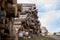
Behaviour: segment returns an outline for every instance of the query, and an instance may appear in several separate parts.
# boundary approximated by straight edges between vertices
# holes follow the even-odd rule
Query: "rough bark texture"
[[[30,38],[35,36],[33,35],[39,36],[40,34],[40,22],[38,20],[37,12],[36,5],[34,4],[18,4],[17,5],[16,0],[15,1],[13,0],[6,0],[8,1],[5,0],[1,0],[0,3],[1,3],[0,6],[0,16],[1,14],[0,19],[0,34],[1,40],[18,40],[18,36],[21,37],[27,37]]]

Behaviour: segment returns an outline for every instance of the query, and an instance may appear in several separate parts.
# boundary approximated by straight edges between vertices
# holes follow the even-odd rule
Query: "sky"
[[[52,33],[56,32],[60,32],[60,0],[17,0],[17,3],[35,3],[38,10],[38,18],[39,16],[38,20],[41,22],[41,26],[42,26],[46,27],[48,31]]]

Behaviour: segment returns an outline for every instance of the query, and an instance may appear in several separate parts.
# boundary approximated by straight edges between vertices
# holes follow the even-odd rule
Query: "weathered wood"
[[[0,0],[0,11],[2,15],[0,16],[0,35],[2,38],[1,40],[15,40],[13,36],[12,28],[14,27],[12,26],[12,17],[14,18],[15,17],[17,16],[17,11],[18,11],[17,6],[13,6],[13,5],[16,5],[17,2],[17,0]],[[16,35],[16,36],[18,36]],[[1,34],[2,34],[2,35]],[[17,38],[18,38],[18,37]]]
[[[40,30],[40,25],[39,25],[38,17],[37,14],[38,12],[37,12],[36,5],[35,4],[16,4],[17,1],[16,0],[7,0],[6,2],[7,2],[7,4],[4,4],[5,3],[5,0],[4,3],[2,2],[2,4],[0,5],[4,9],[4,13],[3,13],[4,15],[3,15],[5,17],[2,22],[0,19],[1,23],[0,23],[1,26],[0,26],[0,28],[4,27],[4,30],[5,32],[3,32],[4,33],[4,36],[6,36],[5,33],[7,33],[7,36],[9,36],[9,37],[4,37],[6,40],[12,40],[13,39],[13,40],[18,40],[18,35],[19,35],[19,32],[22,32],[23,34],[22,35],[26,37],[29,37],[30,36],[33,37],[33,35],[36,35],[37,37],[38,33],[40,33],[38,32]],[[1,31],[3,31],[2,29],[0,29]],[[4,7],[4,5],[7,5]],[[3,23],[1,24],[1,23]],[[11,2],[11,3],[10,3]],[[13,3],[12,2],[13,2]],[[3,4],[3,5],[2,5]],[[1,5],[2,5],[2,6]],[[2,10],[3,11],[3,10]],[[2,17],[2,16],[1,16]],[[0,18],[1,19],[1,18]],[[12,37],[12,38],[11,38]]]
[[[22,11],[20,12],[19,19],[18,20],[21,19],[21,20],[20,20],[22,24],[21,25],[23,26],[23,31],[22,31],[22,29],[20,31],[22,31],[22,32],[25,31],[26,32],[27,31],[29,34],[28,36],[31,36],[35,34],[38,35],[39,32],[38,31],[40,30],[40,24],[39,25],[38,16],[37,16],[37,10],[34,4],[30,4],[28,5],[28,4],[22,4]],[[23,33],[24,36],[27,36],[27,35],[25,35],[25,33]],[[28,9],[26,10],[26,9]],[[31,34],[33,34],[31,35]],[[32,5],[32,6],[31,6]],[[25,7],[25,8],[24,7]],[[27,8],[26,8],[27,7]],[[24,11],[25,10],[25,11]],[[27,15],[26,14],[27,14]],[[18,24],[18,23],[17,24]]]

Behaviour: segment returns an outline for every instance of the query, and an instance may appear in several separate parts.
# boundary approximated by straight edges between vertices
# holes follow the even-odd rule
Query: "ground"
[[[60,40],[60,36],[56,35],[51,35],[53,36],[49,36],[49,37],[53,38],[57,40]]]

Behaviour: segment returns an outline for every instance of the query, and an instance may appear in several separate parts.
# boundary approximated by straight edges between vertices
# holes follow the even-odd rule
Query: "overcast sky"
[[[35,3],[38,10],[38,14],[40,22],[41,22],[42,26],[45,26],[48,30],[48,31],[53,33],[54,32],[59,32],[60,30],[60,0],[17,0],[17,3]]]

